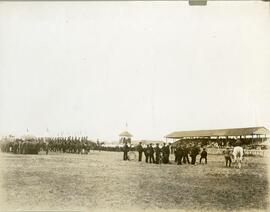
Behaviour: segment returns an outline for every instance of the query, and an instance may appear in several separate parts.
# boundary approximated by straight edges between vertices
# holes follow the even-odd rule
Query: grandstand
[[[269,138],[270,131],[264,127],[250,127],[248,128],[238,128],[222,129],[204,130],[182,131],[176,131],[169,134],[165,136],[166,142],[170,141],[170,143],[189,142],[200,142],[206,145],[210,143],[215,143],[219,145],[225,146],[225,145],[233,143],[237,139],[241,140],[242,144],[249,145],[256,145],[265,141]]]

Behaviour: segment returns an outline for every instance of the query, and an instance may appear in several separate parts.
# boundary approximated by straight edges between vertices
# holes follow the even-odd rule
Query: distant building
[[[222,145],[222,146],[226,145],[232,141],[236,139],[240,139],[242,143],[243,144],[250,145],[255,144],[259,142],[260,143],[267,140],[268,136],[269,136],[270,132],[267,128],[263,127],[251,127],[247,128],[238,128],[222,129],[204,130],[182,131],[176,131],[169,134],[165,136],[166,140],[170,139],[173,143],[182,143],[195,142],[199,142],[205,145],[210,144],[208,143],[214,142]]]
[[[127,131],[123,131],[123,132],[119,134],[120,139],[119,140],[119,144],[123,144],[128,143],[126,144],[131,144],[131,138],[134,136]]]

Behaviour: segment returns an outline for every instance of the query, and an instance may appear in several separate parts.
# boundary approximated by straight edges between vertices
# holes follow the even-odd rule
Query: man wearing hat
[[[127,144],[128,143],[125,143],[123,149],[124,154],[123,155],[123,160],[128,160],[128,156],[129,148]]]
[[[150,156],[150,148],[148,144],[147,146],[144,150],[145,158],[145,162],[148,163],[148,159]]]
[[[155,159],[156,164],[159,164],[160,162],[160,158],[161,150],[158,143],[157,143],[155,148],[155,152],[156,160]]]
[[[194,143],[192,148],[191,149],[191,154],[190,152],[191,160],[191,164],[195,165],[196,161],[196,157],[199,153],[200,151],[196,144]]]
[[[150,154],[149,155],[150,163],[155,163],[154,154],[154,149],[152,145],[152,144],[151,142],[149,149],[150,147]]]
[[[224,155],[225,159],[226,167],[229,166],[230,168],[232,160],[231,159],[231,152],[229,147],[227,145],[226,150],[224,150]]]
[[[176,149],[176,155],[177,161],[176,159],[177,165],[182,165],[183,151],[182,145],[180,144],[179,143]]]
[[[137,149],[139,156],[138,161],[141,162],[142,161],[142,157],[143,149],[142,144],[140,141],[138,147],[137,145]]]
[[[183,163],[187,164],[186,163],[186,161],[189,165],[190,163],[189,158],[188,153],[189,155],[189,146],[188,148],[186,144],[184,144],[183,147]]]

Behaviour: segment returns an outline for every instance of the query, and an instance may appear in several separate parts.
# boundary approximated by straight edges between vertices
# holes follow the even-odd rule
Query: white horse
[[[239,169],[241,168],[241,164],[243,159],[244,152],[242,147],[238,146],[236,146],[235,148],[234,146],[233,153],[233,162],[237,162]]]

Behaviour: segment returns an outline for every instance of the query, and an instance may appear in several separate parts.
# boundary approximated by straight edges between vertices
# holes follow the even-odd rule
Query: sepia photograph
[[[127,211],[270,211],[270,205],[270,4],[269,0],[230,1],[185,0],[181,1],[0,1],[0,212],[59,212]]]

